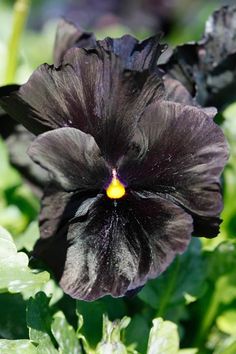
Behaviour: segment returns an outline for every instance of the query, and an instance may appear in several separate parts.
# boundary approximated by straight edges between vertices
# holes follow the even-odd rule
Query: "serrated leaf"
[[[32,296],[28,301],[27,311],[26,315],[27,325],[29,329],[29,336],[32,341],[38,344],[37,351],[40,354],[54,354],[58,353],[52,341],[51,326],[52,321],[52,317],[48,307],[50,299],[42,292],[40,292],[35,295],[34,299]]]
[[[33,344],[30,340],[14,340],[0,339],[0,353],[3,354],[38,354],[36,347]]]
[[[69,325],[62,311],[58,312],[53,316],[53,320],[51,328],[53,334],[59,346],[59,352],[62,354],[79,354],[81,353],[81,349],[76,333],[74,329],[71,325]]]
[[[165,321],[161,318],[158,318],[153,320],[153,326],[150,332],[150,334],[148,344],[147,354],[177,354],[179,350],[179,339],[177,330],[177,326],[173,323],[169,321]]]
[[[33,293],[41,289],[44,284],[49,280],[49,272],[34,273],[28,266],[28,257],[25,253],[21,252],[18,253],[16,247],[10,234],[4,229],[0,226],[0,291],[8,291],[14,293],[29,291]]]

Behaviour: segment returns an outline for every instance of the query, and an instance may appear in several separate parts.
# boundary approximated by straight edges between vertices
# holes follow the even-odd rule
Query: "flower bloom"
[[[196,236],[214,237],[218,234],[222,204],[219,178],[227,159],[227,145],[223,134],[211,117],[212,112],[193,106],[190,98],[183,104],[177,102],[184,91],[179,85],[173,87],[173,82],[164,83],[155,63],[163,48],[155,37],[140,43],[129,35],[116,40],[108,39],[96,42],[93,36],[87,36],[82,49],[78,38],[73,40],[73,49],[66,50],[69,39],[77,34],[72,25],[70,34],[61,37],[61,45],[55,66],[43,65],[36,70],[26,84],[11,92],[1,91],[0,102],[5,111],[37,136],[28,151],[32,159],[51,174],[52,180],[44,193],[40,218],[41,238],[35,247],[34,254],[51,267],[65,292],[75,298],[93,300],[108,294],[117,297],[135,291],[144,285],[148,279],[157,277],[171,262],[175,256],[186,250],[192,233]]]
[[[213,13],[208,20],[206,24],[205,32],[201,40],[195,43],[192,42],[176,47],[173,53],[163,67],[167,74],[181,82],[201,106],[213,105],[221,110],[227,105],[236,100],[236,74],[235,70],[236,54],[236,29],[235,25],[236,19],[236,6],[224,6]]]

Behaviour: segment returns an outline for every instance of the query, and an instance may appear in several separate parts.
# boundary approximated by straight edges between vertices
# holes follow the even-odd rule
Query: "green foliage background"
[[[65,354],[76,353],[105,353],[192,354],[197,353],[236,354],[236,171],[236,103],[222,111],[222,127],[230,145],[230,158],[222,179],[225,207],[222,215],[223,221],[220,235],[214,239],[193,239],[188,251],[177,258],[164,274],[157,279],[150,281],[136,297],[128,299],[113,299],[109,297],[90,303],[74,300],[64,294],[47,272],[35,272],[28,267],[28,255],[39,235],[37,220],[39,209],[39,200],[35,197],[18,172],[10,165],[7,148],[4,141],[0,139],[0,320],[0,353],[6,354],[13,353],[61,353]],[[44,62],[52,62],[51,58],[56,24],[55,21],[49,21],[39,33],[28,29],[24,31],[18,53],[17,70],[13,80],[18,83],[24,82],[38,65]],[[210,2],[202,6],[191,26],[182,19],[180,9],[176,16],[176,22],[166,41],[173,44],[198,38],[203,31],[205,21],[217,3]],[[8,45],[10,36],[13,10],[11,1],[3,1],[0,5],[1,24],[0,33],[0,85],[5,84],[9,55]],[[119,25],[111,28],[100,30],[98,36],[102,37],[108,34],[112,36],[120,36],[128,30]],[[146,36],[145,32],[137,34],[140,38]]]

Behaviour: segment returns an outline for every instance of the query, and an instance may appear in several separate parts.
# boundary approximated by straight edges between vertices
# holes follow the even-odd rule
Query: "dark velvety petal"
[[[145,108],[152,100],[156,100],[163,94],[162,83],[156,74],[150,74],[146,71],[141,73],[124,70],[121,60],[114,54],[109,53],[102,49],[86,50],[78,48],[74,48],[66,52],[64,63],[58,70],[51,66],[45,65],[36,70],[27,83],[21,87],[17,94],[1,97],[0,101],[4,109],[11,115],[20,121],[28,129],[34,133],[39,134],[47,130],[68,126],[74,127],[93,135],[103,155],[113,163],[126,151],[138,120]]]
[[[58,25],[57,29],[55,42],[54,47],[54,64],[56,67],[60,65],[65,54],[67,50],[73,47],[87,48],[96,47],[96,41],[95,36],[91,33],[83,31],[82,29],[76,26],[72,23],[64,19],[61,19]]]
[[[171,101],[179,103],[186,105],[191,105],[196,106],[197,104],[196,102],[187,89],[181,83],[181,82],[174,79],[169,75],[168,74],[163,77],[165,89],[165,100],[167,101]]]
[[[17,85],[8,85],[0,87],[0,105],[9,115],[11,117],[18,123],[22,123],[29,131],[35,134],[39,134],[51,129],[53,128],[40,116],[40,112],[37,112],[36,108],[31,107],[30,103],[24,102],[24,100],[20,97],[21,93],[21,87]],[[33,100],[34,102],[34,97],[30,97],[29,100]],[[30,87],[28,93],[30,96]],[[40,108],[43,109],[43,107]]]
[[[222,198],[220,188],[220,175],[226,162],[228,151],[226,141],[220,128],[200,109],[169,102],[162,101],[157,105],[150,106],[140,123],[140,130],[144,137],[146,151],[142,149],[142,155],[135,159],[131,153],[123,162],[118,171],[130,188],[139,189],[143,188],[161,193],[171,200],[181,205],[196,218],[200,218],[196,223],[195,234],[203,236],[212,236],[217,234],[216,220],[219,216],[222,209]],[[207,228],[199,226],[207,224],[209,228],[212,220],[212,234],[206,235]],[[218,226],[220,221],[218,218]]]
[[[61,62],[63,57],[67,50],[73,47],[85,48],[90,49],[98,47],[102,48],[120,57],[125,68],[127,69],[139,71],[147,70],[157,70],[156,66],[158,58],[166,48],[166,45],[160,44],[161,34],[158,34],[143,41],[139,41],[130,35],[124,35],[123,37],[115,39],[108,37],[103,40],[96,41],[95,36],[91,33],[85,32],[79,27],[72,23],[62,19],[59,23],[57,30],[54,52],[54,63],[57,67]]]
[[[61,277],[60,284],[66,293],[78,299],[93,300],[108,294],[115,296],[122,296],[129,292],[142,286],[149,278],[153,278],[165,270],[176,254],[181,253],[185,250],[189,242],[192,229],[192,218],[181,208],[171,202],[150,193],[129,193],[126,197],[115,203],[104,196],[100,196],[86,200],[79,206],[76,216],[68,222],[67,227],[62,225],[52,238],[43,241],[35,247],[34,255],[44,260],[53,270],[57,277]],[[53,209],[52,199],[49,207]],[[86,217],[81,210],[86,210]],[[55,262],[55,258],[62,261]],[[62,252],[67,252],[62,257]],[[43,244],[49,246],[43,248]]]
[[[100,190],[109,179],[111,172],[106,165],[105,160],[101,157],[99,149],[93,137],[74,128],[61,128],[41,135],[32,143],[29,150],[29,154],[34,161],[51,173],[64,190],[69,191],[78,190],[82,191],[93,190]]]
[[[105,49],[114,53],[121,58],[126,68],[131,70],[135,70],[139,71],[148,70],[152,71],[157,69],[156,65],[158,59],[162,53],[166,49],[166,45],[160,44],[161,34],[157,35],[149,38],[141,42],[140,42],[135,38],[129,35],[124,35],[123,37],[115,39],[108,37],[103,40],[98,42],[97,44]]]
[[[165,100],[167,101],[171,101],[183,104],[184,105],[191,105],[197,107],[203,111],[206,114],[213,119],[216,115],[218,110],[214,107],[208,107],[204,108],[200,106],[199,105],[196,101],[196,99],[192,97],[186,88],[181,83],[181,82],[174,79],[169,75],[168,74],[163,77],[163,78],[165,89]]]
[[[115,297],[122,296],[128,292],[144,285],[149,278],[154,278],[166,269],[177,253],[182,253],[188,245],[192,229],[192,219],[182,209],[163,199],[158,197],[137,194],[128,196],[123,200],[118,201],[116,206],[112,200],[104,198],[96,202],[90,210],[86,224],[77,220],[70,224],[68,232],[69,247],[67,253],[64,271],[60,283],[65,292],[76,298],[91,300],[110,294]]]
[[[41,210],[39,219],[40,229],[40,238],[34,247],[33,255],[33,259],[39,259],[45,263],[49,268],[53,269],[55,275],[58,280],[61,278],[63,272],[66,256],[68,245],[67,234],[70,220],[77,215],[82,218],[86,216],[90,205],[96,198],[94,194],[84,193],[71,193],[65,192],[57,187],[54,183],[50,183],[45,190],[42,200]]]
[[[236,59],[236,7],[225,6],[219,10],[214,12],[207,22],[205,32],[203,37],[198,43],[190,43],[176,48],[168,61],[163,67],[171,75],[178,80],[182,82],[192,95],[195,96],[198,103],[203,106],[213,105],[220,109],[226,105],[236,100],[236,69],[235,65]]]

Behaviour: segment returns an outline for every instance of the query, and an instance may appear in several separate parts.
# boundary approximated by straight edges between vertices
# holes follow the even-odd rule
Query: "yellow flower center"
[[[106,192],[107,196],[111,199],[117,199],[122,198],[125,194],[125,188],[123,184],[121,183],[117,177],[117,174],[115,169],[113,169],[112,172],[112,176],[113,176],[111,181],[109,185],[106,190]]]

